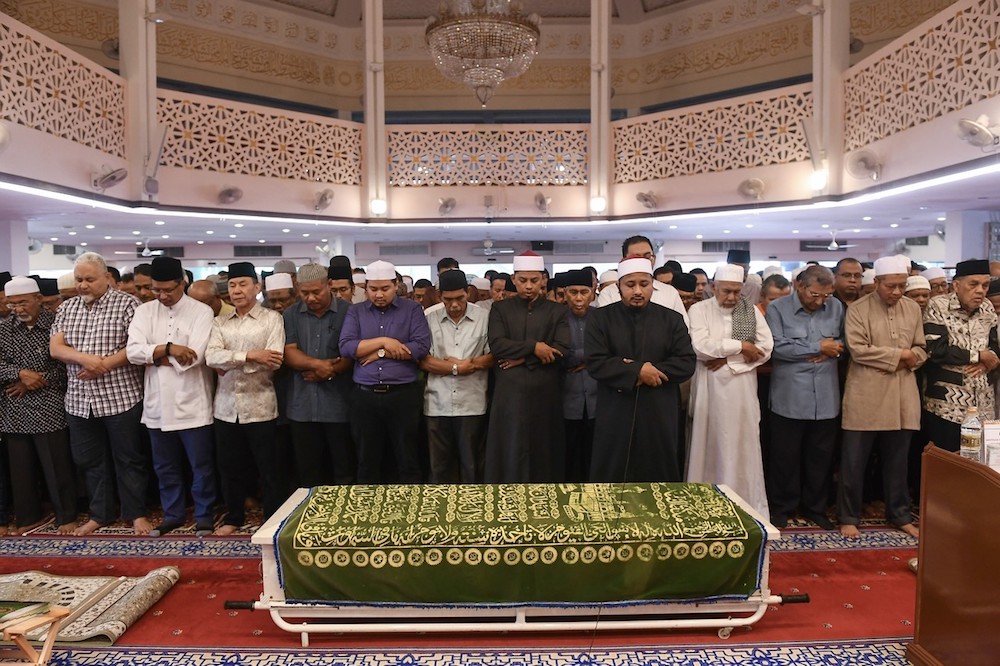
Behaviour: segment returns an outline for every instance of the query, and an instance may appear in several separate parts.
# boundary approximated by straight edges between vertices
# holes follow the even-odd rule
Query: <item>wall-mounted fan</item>
[[[114,60],[119,60],[120,56],[120,43],[118,38],[109,38],[101,42],[101,52],[108,58]]]
[[[1000,141],[1000,126],[990,126],[990,121],[989,117],[985,115],[981,115],[976,120],[964,119],[959,120],[956,130],[959,137],[964,141],[974,146],[982,148],[997,145]]]
[[[761,200],[765,190],[765,184],[763,180],[759,178],[750,178],[741,182],[738,187],[739,194],[748,199]]]
[[[28,250],[29,254],[37,254],[43,249],[44,243],[39,239],[33,237],[28,239]]]
[[[438,210],[440,215],[444,216],[447,215],[453,211],[456,205],[456,199],[452,197],[446,198],[439,198],[439,206]]]
[[[651,210],[657,208],[658,201],[654,192],[651,191],[647,192],[640,192],[636,193],[635,197],[642,205],[644,207]]]
[[[324,210],[330,206],[334,198],[334,190],[327,188],[318,193],[314,205],[314,210],[318,212]]]
[[[877,154],[873,151],[869,149],[862,149],[854,153],[847,158],[845,165],[846,170],[852,177],[863,180],[868,179],[876,181],[881,177],[882,165],[879,161]]]
[[[122,182],[127,178],[128,174],[127,169],[121,168],[112,170],[106,167],[103,171],[92,173],[91,183],[92,189],[102,192],[107,189]]]
[[[217,198],[218,203],[225,205],[236,203],[242,198],[243,194],[242,188],[234,187],[227,187],[220,191]]]
[[[551,198],[545,196],[544,192],[538,191],[534,197],[534,204],[536,208],[540,213],[547,214],[549,213],[549,206],[551,202]]]

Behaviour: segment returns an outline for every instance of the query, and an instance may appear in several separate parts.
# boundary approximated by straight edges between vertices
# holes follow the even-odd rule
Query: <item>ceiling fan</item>
[[[160,256],[164,254],[164,250],[160,249],[150,249],[148,243],[148,238],[143,241],[143,245],[142,249],[135,252],[135,256],[147,257]],[[131,255],[134,253],[127,251],[115,251],[115,254],[124,255]]]
[[[839,242],[836,239],[838,231],[834,230],[830,232],[831,234],[831,242],[826,248],[831,251],[836,251],[856,246],[858,244],[854,244]]]

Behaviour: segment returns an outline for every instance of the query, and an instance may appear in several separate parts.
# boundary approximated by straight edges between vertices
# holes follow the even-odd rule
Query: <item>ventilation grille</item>
[[[919,237],[909,237],[904,239],[904,243],[909,246],[929,246],[929,236],[921,236]]]
[[[430,248],[428,243],[410,243],[408,244],[403,243],[399,244],[379,244],[379,256],[395,256],[418,255],[431,255]]]
[[[702,241],[702,253],[726,253],[730,250],[750,250],[750,241]]]
[[[603,254],[605,250],[605,243],[601,241],[555,241],[552,248],[553,254],[560,255],[580,255]]]
[[[233,249],[234,257],[281,257],[283,253],[283,249],[281,245],[276,245],[258,244],[256,245],[234,245]]]
[[[75,245],[71,245],[53,244],[53,254],[58,255],[70,255],[77,254],[77,248]]]

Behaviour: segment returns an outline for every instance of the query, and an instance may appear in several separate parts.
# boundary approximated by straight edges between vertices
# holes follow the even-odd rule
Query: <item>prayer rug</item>
[[[25,571],[0,575],[0,598],[8,600],[46,602],[69,608],[71,613],[62,624],[56,641],[60,643],[90,642],[111,645],[177,582],[179,570],[172,566],[165,566],[153,570],[141,577],[110,576],[82,576],[56,575],[40,571]],[[28,638],[35,641],[44,640],[47,629],[28,633]]]

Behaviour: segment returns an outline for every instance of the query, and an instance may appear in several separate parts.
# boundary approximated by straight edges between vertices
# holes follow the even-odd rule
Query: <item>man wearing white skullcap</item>
[[[58,288],[60,295],[64,301],[74,297],[78,295],[76,284],[73,272],[69,272],[60,276],[57,279]]]
[[[694,373],[695,357],[686,327],[679,313],[651,302],[654,285],[651,265],[645,257],[621,260],[618,270],[621,300],[593,311],[585,335],[586,368],[598,385],[593,453],[589,481],[611,483],[653,481],[676,482],[684,478],[679,463],[678,422],[679,386]]]
[[[617,284],[618,275],[616,270],[609,270],[604,272],[600,275],[599,282],[598,293],[610,285]]]
[[[517,295],[495,303],[490,311],[488,335],[489,346],[496,360],[496,383],[489,421],[486,454],[485,481],[491,483],[557,482],[563,480],[565,461],[565,435],[563,419],[561,386],[564,356],[568,353],[571,343],[565,307],[542,296],[544,258],[528,250],[514,258],[512,278]]]
[[[668,284],[656,281],[651,301],[671,309],[682,315],[686,326],[688,323],[688,315],[680,296],[675,288]],[[650,263],[651,269],[656,256],[651,241],[643,236],[633,236],[624,241],[622,247],[622,258],[637,257],[646,258]],[[602,307],[622,299],[617,282],[601,289],[597,301],[597,307]]]
[[[850,358],[844,391],[842,421],[843,436],[838,494],[838,513],[841,535],[858,539],[864,477],[872,447],[877,445],[883,468],[883,484],[887,520],[908,534],[917,537],[918,531],[912,522],[907,484],[907,453],[914,431],[920,430],[921,403],[915,372],[927,359],[921,309],[913,300],[903,298],[910,267],[907,257],[882,257],[875,262],[875,291],[860,298],[847,309],[845,329]]]
[[[864,296],[874,292],[875,290],[875,281],[876,273],[874,268],[864,269],[862,276],[860,294]]]
[[[921,275],[908,277],[905,290],[905,295],[916,302],[920,307],[922,312],[924,311],[931,297],[931,287],[927,278]]]
[[[698,361],[693,380],[689,412],[692,418],[687,481],[729,485],[761,515],[769,515],[759,440],[760,405],[757,393],[756,368],[767,361],[773,348],[772,334],[761,311],[741,296],[744,280],[744,267],[728,264],[718,268],[715,277],[715,297],[691,306],[690,313],[692,342]]]
[[[298,299],[295,283],[291,274],[284,272],[276,272],[264,278],[264,289],[266,301],[264,305],[280,314],[296,303]]]
[[[352,304],[362,303],[367,301],[367,296],[365,290],[365,286],[367,279],[365,272],[359,269],[355,269],[352,275],[352,280],[357,288],[355,290],[352,299]]]
[[[932,297],[948,293],[949,287],[947,276],[944,270],[939,267],[932,267],[923,271],[921,275],[928,280],[930,287],[930,296]]]

